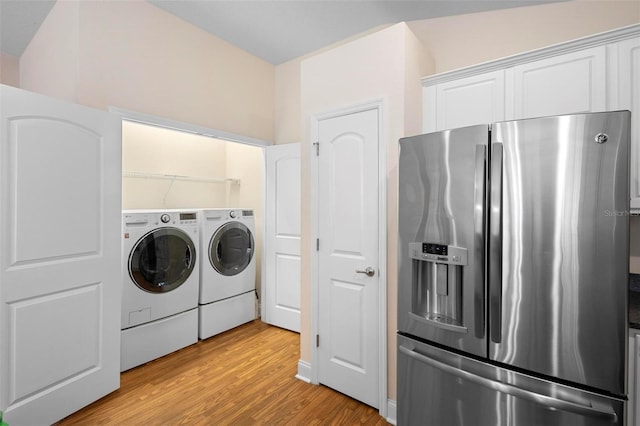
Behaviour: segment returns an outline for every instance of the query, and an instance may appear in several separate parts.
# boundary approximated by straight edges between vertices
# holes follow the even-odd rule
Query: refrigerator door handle
[[[476,337],[483,338],[485,334],[485,328],[484,321],[485,316],[484,305],[485,298],[484,289],[485,279],[484,274],[485,254],[485,230],[484,226],[485,220],[486,182],[486,149],[485,145],[476,145],[475,162],[475,180],[474,203],[474,248],[475,254],[474,267],[475,295],[474,299],[475,303],[475,330]]]
[[[489,254],[490,260],[489,269],[490,325],[490,337],[492,342],[501,343],[502,285],[502,261],[501,257],[502,253],[502,209],[503,143],[493,143],[491,155],[490,198],[490,209]]]
[[[612,423],[616,423],[618,419],[617,415],[614,411],[572,402],[541,394],[501,382],[498,382],[482,376],[458,368],[434,359],[430,358],[404,346],[400,345],[399,348],[400,352],[414,359],[444,372],[504,394],[506,394],[536,403],[548,409],[570,412],[584,416],[594,417],[608,420]]]

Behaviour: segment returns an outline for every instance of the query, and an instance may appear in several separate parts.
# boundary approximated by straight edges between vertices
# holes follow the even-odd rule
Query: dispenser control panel
[[[409,255],[412,259],[428,261],[439,263],[458,265],[462,266],[467,265],[467,249],[465,248],[426,242],[415,242],[413,243],[409,243]]]

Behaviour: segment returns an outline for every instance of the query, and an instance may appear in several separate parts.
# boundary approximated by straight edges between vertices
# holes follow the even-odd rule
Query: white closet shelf
[[[198,182],[211,183],[229,183],[237,185],[240,184],[240,179],[226,178],[215,178],[209,177],[189,176],[183,175],[163,174],[129,171],[122,171],[122,177],[138,178],[161,179],[176,181],[177,180]]]

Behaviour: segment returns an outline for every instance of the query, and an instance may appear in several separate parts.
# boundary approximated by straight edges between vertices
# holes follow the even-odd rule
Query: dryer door
[[[253,256],[254,248],[254,240],[251,232],[242,222],[227,222],[215,232],[210,242],[208,253],[210,262],[216,271],[223,275],[228,276],[236,275],[244,271],[249,264]]]
[[[167,227],[156,229],[143,236],[135,245],[130,255],[128,264],[130,276],[137,286],[143,290],[154,293],[162,293],[171,291],[179,287],[188,279],[194,268],[196,259],[194,243],[186,233],[176,228]]]

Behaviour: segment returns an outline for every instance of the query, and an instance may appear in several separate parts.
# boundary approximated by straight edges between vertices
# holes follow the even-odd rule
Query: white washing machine
[[[121,329],[121,372],[198,342],[199,260],[197,254],[199,239],[198,210],[125,210],[123,214],[123,283]]]
[[[255,319],[256,302],[255,283],[256,275],[254,230],[255,228],[253,211],[248,209],[205,209],[200,212],[200,286],[199,311],[199,338],[204,339]]]

